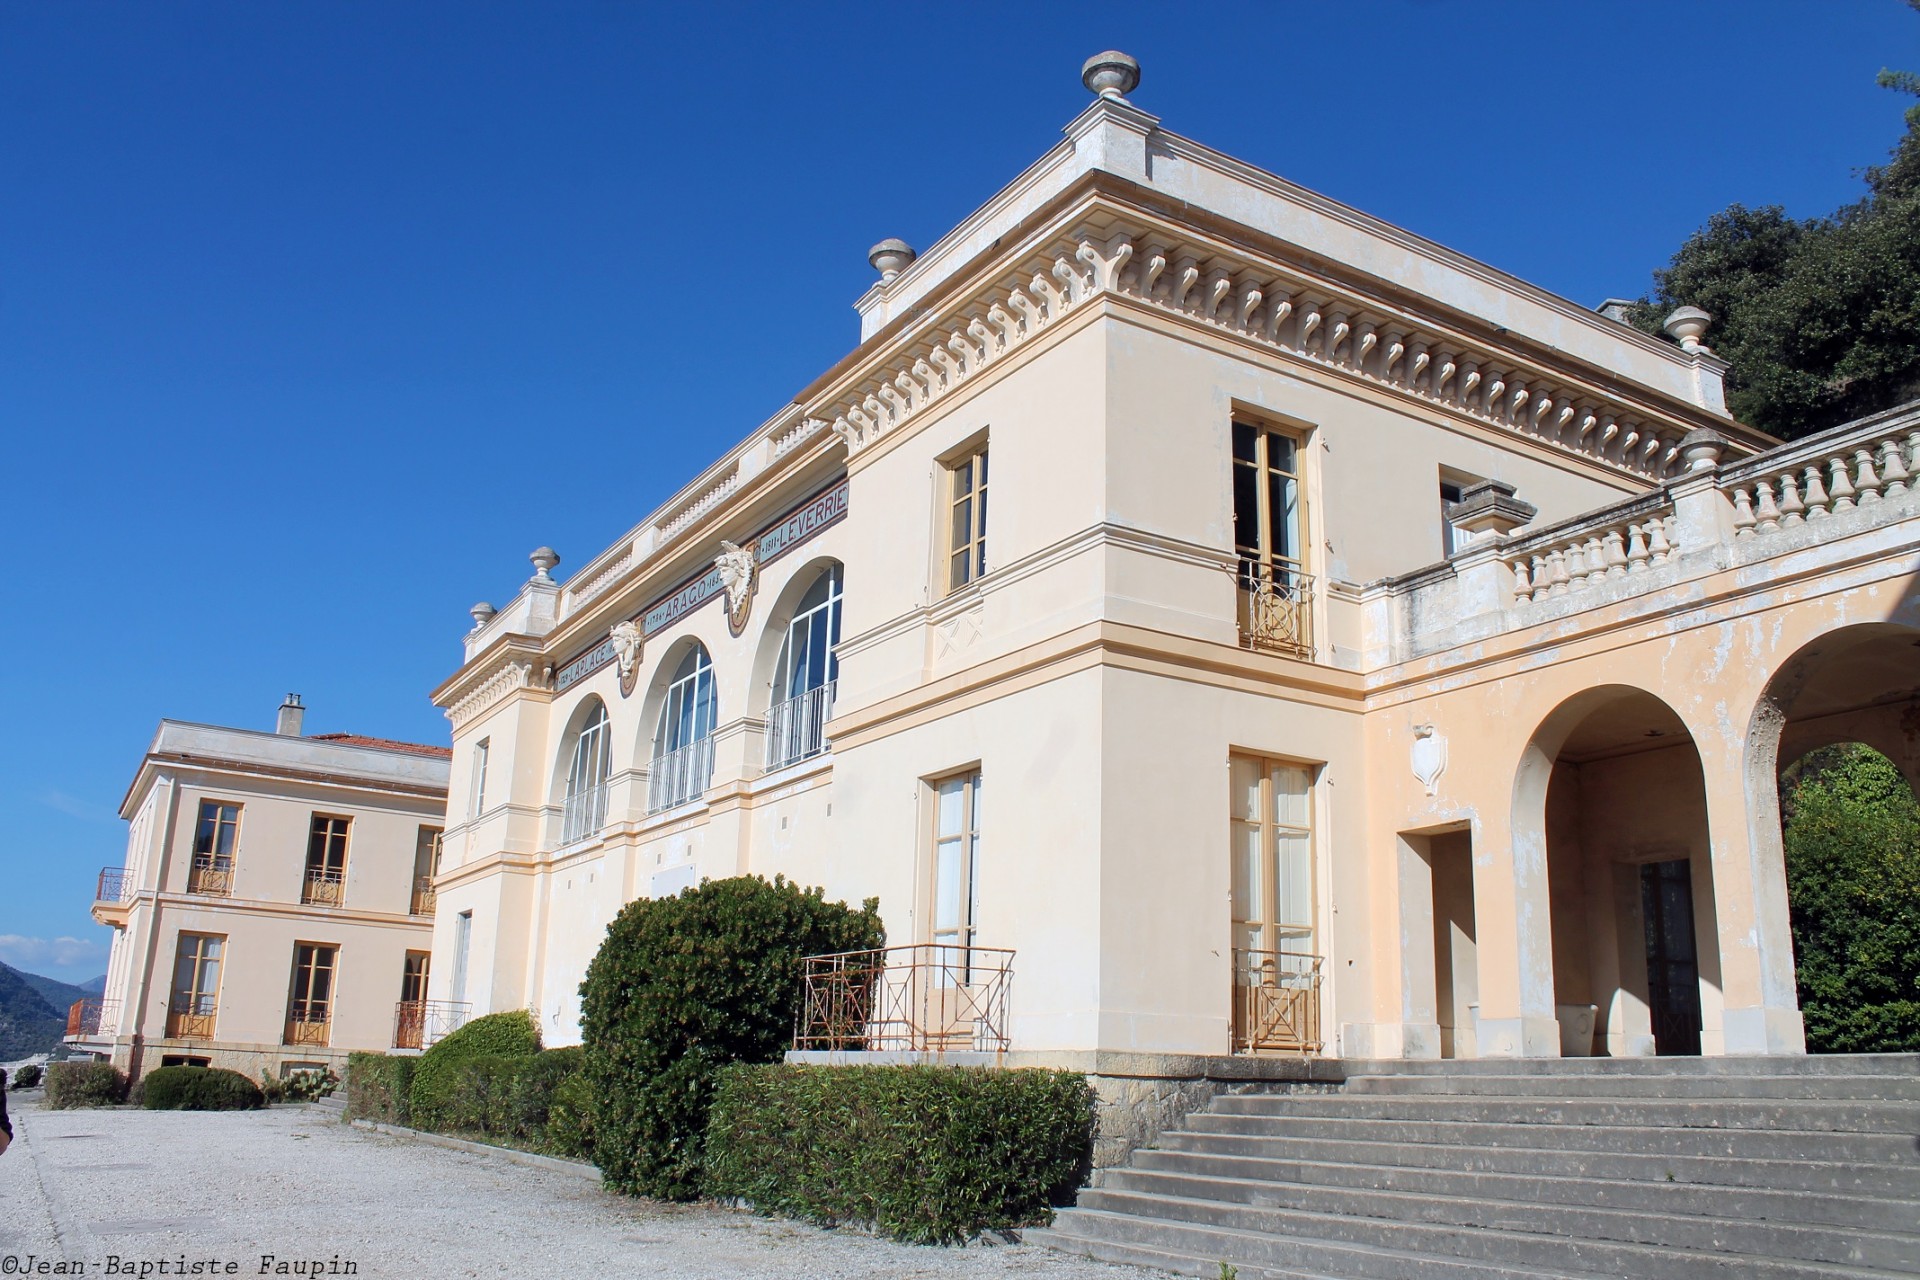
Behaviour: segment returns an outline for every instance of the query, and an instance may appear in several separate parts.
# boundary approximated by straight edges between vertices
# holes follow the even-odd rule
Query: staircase
[[[1081,1255],[1209,1277],[1342,1280],[1772,1280],[1920,1276],[1920,1054],[1776,1059],[1503,1060],[1357,1063],[1338,1094],[1243,1093],[1223,1096],[1080,1196],[1049,1228],[1025,1233],[1027,1240]]]

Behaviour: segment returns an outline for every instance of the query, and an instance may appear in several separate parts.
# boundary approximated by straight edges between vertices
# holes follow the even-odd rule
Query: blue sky
[[[542,542],[580,565],[855,344],[867,246],[890,235],[926,246],[1047,148],[1086,101],[1077,70],[1089,53],[1118,46],[1145,64],[1136,102],[1182,132],[1585,303],[1645,291],[1651,270],[1712,213],[1735,201],[1819,214],[1861,194],[1856,170],[1885,157],[1907,103],[1872,83],[1883,64],[1920,68],[1920,21],[1898,0],[1611,0],[1599,5],[1385,0],[1363,4],[648,5],[624,3],[60,3],[0,6],[0,530],[13,562],[0,650],[0,960],[74,980],[102,971],[105,936],[86,913],[96,871],[123,856],[117,805],[161,716],[266,728],[284,692],[306,696],[309,727],[445,742],[448,726],[426,695],[457,664],[468,604],[510,597]]]

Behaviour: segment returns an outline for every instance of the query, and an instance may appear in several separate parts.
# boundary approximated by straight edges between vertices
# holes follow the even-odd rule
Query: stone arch
[[[817,582],[821,575],[838,568],[844,577],[844,566],[838,558],[830,555],[819,555],[807,561],[788,576],[777,595],[763,614],[762,630],[753,654],[746,705],[750,715],[764,715],[770,704],[777,664],[786,636],[786,631],[799,603]]]
[[[655,756],[661,715],[668,690],[689,654],[696,651],[705,654],[708,664],[714,663],[712,648],[698,635],[684,633],[663,650],[648,682],[641,705],[639,722],[634,733],[635,759],[643,765]],[[716,702],[720,700],[719,670],[714,666]]]
[[[590,693],[581,699],[569,714],[553,758],[547,794],[549,804],[559,804],[564,800],[573,755],[580,736],[589,721],[597,712],[608,716],[608,729],[610,737],[613,730],[610,707],[597,693]]]

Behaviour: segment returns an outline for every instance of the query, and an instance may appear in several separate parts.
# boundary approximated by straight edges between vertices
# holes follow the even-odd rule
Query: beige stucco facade
[[[345,735],[301,736],[299,706],[288,705],[275,734],[163,720],[121,805],[130,833],[125,863],[102,872],[92,914],[114,929],[104,996],[70,1011],[68,1042],[110,1059],[133,1076],[175,1060],[231,1068],[254,1077],[321,1065],[340,1069],[349,1050],[392,1050],[408,964],[424,965],[431,941],[433,854],[444,819],[448,762],[444,750]]]
[[[1067,128],[1065,141],[923,255],[875,255],[884,276],[860,302],[861,344],[677,496],[561,582],[548,554],[512,603],[477,607],[460,668],[434,695],[453,723],[454,758],[434,942],[433,998],[472,1012],[532,1006],[550,1044],[578,1039],[578,984],[608,922],[626,901],[733,874],[782,875],[852,901],[878,896],[891,944],[934,943],[960,909],[973,946],[1013,952],[1002,1046],[1028,1059],[1099,1064],[1229,1053],[1248,1044],[1249,987],[1312,991],[1288,1033],[1297,1052],[1354,1056],[1686,1052],[1689,1015],[1702,1053],[1801,1052],[1773,777],[1779,750],[1839,731],[1913,755],[1900,715],[1920,681],[1911,641],[1916,502],[1907,486],[1920,419],[1895,415],[1785,450],[1726,416],[1720,365],[1693,328],[1664,343],[1173,134],[1127,102],[1103,97]],[[816,739],[794,734],[794,618],[830,578],[838,611],[830,716]],[[1275,795],[1305,779],[1286,816],[1260,818],[1261,840],[1308,852],[1266,905],[1234,870],[1237,790],[1256,772]],[[1257,437],[1287,457],[1285,554],[1247,550],[1235,450]],[[1781,523],[1782,478],[1815,467],[1870,493]],[[1697,955],[1646,954],[1646,911],[1687,916]],[[674,724],[672,682],[706,661],[705,711]],[[954,496],[979,479],[991,494],[981,559],[977,511]],[[948,847],[966,850],[962,908],[941,875]]]

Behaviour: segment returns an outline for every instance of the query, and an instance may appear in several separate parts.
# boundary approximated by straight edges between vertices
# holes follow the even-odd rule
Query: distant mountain
[[[103,996],[107,981],[107,974],[102,974],[79,985],[81,990],[92,996]]]
[[[80,999],[85,993],[78,988],[34,975],[25,974],[0,962],[0,1061],[11,1061],[52,1050],[61,1044],[66,1024],[65,1006],[56,1007],[41,988],[74,992],[72,999]]]
[[[66,1009],[75,1001],[99,994],[104,991],[105,979],[104,975],[98,979],[79,985],[70,984],[39,975],[17,970],[11,970],[22,980],[41,995],[64,1018]]]

